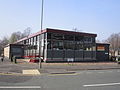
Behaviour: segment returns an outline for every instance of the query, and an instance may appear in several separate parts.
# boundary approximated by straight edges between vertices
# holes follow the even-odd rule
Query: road
[[[77,71],[76,73],[66,74],[46,74],[35,76],[13,75],[0,75],[0,90],[119,90],[120,88],[120,70],[118,69],[115,69],[111,70],[95,70]]]

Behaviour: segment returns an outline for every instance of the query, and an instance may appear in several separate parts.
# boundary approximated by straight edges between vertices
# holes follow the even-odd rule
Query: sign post
[[[39,36],[39,69],[43,68],[42,67],[41,54],[40,53],[41,53],[40,49],[41,51],[40,47],[41,49],[40,44],[40,34]],[[42,0],[41,13],[41,30],[42,32],[43,22],[43,12],[44,6],[43,8],[44,4],[44,0]]]

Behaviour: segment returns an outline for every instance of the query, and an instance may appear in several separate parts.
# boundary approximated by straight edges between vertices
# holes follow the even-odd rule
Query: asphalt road
[[[95,70],[79,71],[75,72],[77,73],[67,74],[48,74],[36,76],[28,76],[20,75],[22,76],[16,75],[0,75],[0,90],[119,90],[120,88],[120,71],[119,69],[116,69],[112,70]]]

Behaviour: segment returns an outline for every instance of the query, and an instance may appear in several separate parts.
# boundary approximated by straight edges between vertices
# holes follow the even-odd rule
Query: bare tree
[[[9,41],[7,37],[3,37],[2,41],[1,39],[0,42],[0,56],[3,52],[3,49],[5,46],[6,45],[10,42]]]
[[[22,38],[29,36],[31,33],[31,28],[29,27],[27,27],[22,34],[21,37]]]
[[[19,31],[17,32],[13,32],[9,40],[9,42],[10,44],[16,42],[16,41],[21,39],[30,35],[31,31],[31,28],[29,27],[27,28],[23,31],[23,33]]]
[[[15,31],[14,34],[13,32],[10,38],[9,41],[10,45],[11,44],[17,41],[18,40],[17,33]]]
[[[4,38],[0,40],[0,56],[3,51],[3,47],[4,49],[5,45],[14,43],[15,42],[18,40],[19,40],[30,35],[31,31],[31,29],[32,28],[28,27],[22,32],[18,31],[17,32],[13,32],[10,37],[11,38],[5,37]]]
[[[115,51],[119,49],[120,49],[120,33],[114,33],[110,35],[110,37],[106,40],[109,44],[110,42],[110,48],[113,52],[115,56]]]

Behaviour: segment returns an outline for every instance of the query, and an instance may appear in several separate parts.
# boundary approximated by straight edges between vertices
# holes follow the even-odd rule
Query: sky
[[[43,26],[44,30],[46,28],[54,28],[68,30],[73,30],[73,28],[77,28],[77,31],[82,32],[93,33],[97,34],[97,39],[100,40],[104,40],[108,38],[112,33],[116,33],[120,32],[120,0],[44,0],[44,11]],[[32,33],[36,33],[36,32],[40,31],[40,25],[41,5],[41,0],[0,0],[0,39],[4,37],[5,36],[9,37],[11,34],[11,33],[19,31],[23,32],[27,27],[30,27]]]

